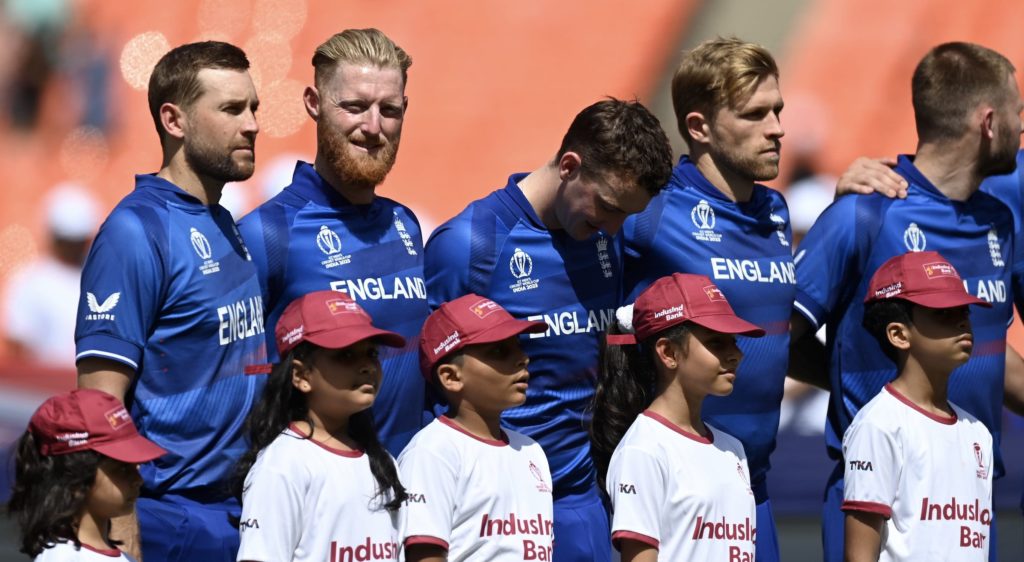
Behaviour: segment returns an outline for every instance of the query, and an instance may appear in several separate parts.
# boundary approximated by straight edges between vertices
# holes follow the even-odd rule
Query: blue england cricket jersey
[[[750,202],[733,202],[708,181],[687,156],[682,156],[667,187],[653,199],[645,211],[626,220],[623,230],[624,291],[630,303],[657,278],[677,272],[706,275],[715,281],[739,316],[765,329],[767,333],[763,338],[738,337],[737,342],[744,355],[738,369],[734,391],[727,397],[708,396],[702,411],[709,422],[741,440],[749,460],[751,482],[758,504],[767,499],[766,476],[770,466],[768,458],[774,449],[784,382],[788,365],[789,323],[796,286],[791,249],[791,233],[787,206],[780,193],[761,185],[755,185]]]
[[[256,270],[227,210],[218,205],[208,207],[173,184],[153,175],[138,175],[135,190],[120,202],[99,230],[84,267],[76,333],[77,356],[110,359],[133,367],[137,374],[125,401],[141,433],[169,451],[166,456],[141,466],[147,495],[178,494],[204,501],[216,501],[230,496],[225,486],[239,457],[246,449],[243,422],[260,393],[265,377],[245,374],[247,366],[265,363],[264,310]]]
[[[320,176],[309,163],[298,162],[291,185],[241,220],[239,227],[256,264],[266,300],[268,352],[275,362],[277,357],[273,333],[279,316],[291,301],[312,291],[333,290],[346,293],[365,309],[378,327],[401,334],[408,340],[404,349],[381,347],[383,380],[373,408],[378,433],[384,446],[396,457],[424,423],[425,383],[419,371],[418,354],[418,334],[429,312],[423,273],[423,249],[419,223],[411,210],[387,198],[377,197],[368,205],[352,205]]]
[[[589,407],[594,394],[598,362],[599,336],[613,319],[619,299],[619,260],[613,240],[600,233],[583,242],[574,240],[562,230],[550,231],[545,227],[517,185],[526,174],[512,175],[506,187],[470,204],[464,211],[438,228],[427,243],[426,274],[430,302],[432,307],[471,292],[492,298],[517,318],[546,321],[550,328],[544,333],[524,335],[521,341],[530,361],[531,378],[525,405],[506,411],[503,420],[508,426],[537,440],[547,453],[557,494],[582,492],[594,487],[594,474],[589,452]]]
[[[992,303],[993,308],[971,307],[971,320],[975,343],[971,359],[952,374],[949,384],[949,398],[985,423],[993,435],[996,446],[996,477],[1003,475],[1003,468],[998,446],[1000,435],[1007,326],[1012,318],[1011,276],[1021,263],[1014,264],[1014,222],[1008,207],[992,195],[979,191],[965,202],[952,201],[936,189],[914,166],[909,157],[900,156],[896,171],[910,183],[906,200],[889,199],[879,195],[850,195],[840,198],[822,214],[803,241],[796,257],[798,286],[795,308],[817,326],[826,323],[832,392],[825,440],[838,459],[842,436],[856,413],[896,374],[895,365],[885,357],[875,339],[862,327],[863,301],[871,275],[884,261],[903,252],[930,250],[939,252],[957,268],[969,293]]]

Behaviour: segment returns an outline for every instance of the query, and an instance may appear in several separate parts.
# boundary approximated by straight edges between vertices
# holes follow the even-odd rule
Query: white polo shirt
[[[382,560],[397,561],[399,556],[398,515],[385,510],[376,498],[377,486],[370,469],[368,457],[362,451],[343,451],[330,448],[305,437],[293,426],[286,430],[262,451],[246,478],[240,527],[241,544],[236,560],[314,562],[361,560]]]
[[[606,480],[607,490],[613,506],[612,539],[618,549],[622,539],[636,540],[658,548],[658,560],[723,560],[754,561],[756,534],[755,500],[750,486],[747,460],[741,444],[737,439],[705,423],[710,433],[708,438],[686,431],[654,412],[645,411],[633,423],[613,453]]]
[[[888,384],[882,391],[859,411],[844,437],[845,481],[844,511],[863,511],[881,514],[887,519],[882,535],[880,561],[913,560],[988,561],[990,529],[992,514],[992,436],[981,422],[951,402],[955,417],[940,416],[923,410]]]
[[[79,548],[69,541],[58,542],[42,551],[38,556],[34,558],[34,562],[135,562],[135,559],[115,548],[105,549],[97,549],[84,544]]]
[[[551,560],[553,533],[552,481],[546,456],[537,442],[517,432],[506,430],[506,439],[502,441],[487,440],[472,435],[449,418],[443,416],[436,419],[418,433],[399,457],[403,482],[410,496],[403,511],[402,538],[404,545],[433,544],[448,549],[448,561],[483,560],[490,562],[534,560]]]

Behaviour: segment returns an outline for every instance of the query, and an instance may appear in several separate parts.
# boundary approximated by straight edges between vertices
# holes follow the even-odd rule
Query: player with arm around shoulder
[[[424,562],[485,560],[492,562],[531,560],[552,560],[553,523],[552,518],[552,480],[546,457],[537,441],[501,426],[501,412],[525,401],[530,377],[527,367],[529,360],[519,344],[519,335],[543,332],[547,324],[517,320],[492,300],[471,293],[443,304],[427,318],[420,340],[421,372],[447,396],[450,410],[418,433],[398,459],[409,494],[404,512],[401,535],[407,562]]]
[[[374,327],[368,314],[348,296],[332,291],[318,291],[299,298],[286,306],[275,329],[281,361],[273,367],[262,398],[248,418],[251,447],[238,464],[235,491],[242,499],[241,544],[236,560],[257,562],[351,560],[399,560],[398,511],[406,496],[394,461],[377,438],[370,409],[382,380],[378,346],[402,347],[406,342],[400,335]]]
[[[873,275],[866,298],[864,327],[875,336],[885,354],[896,363],[898,376],[859,411],[844,436],[845,482],[843,509],[846,514],[845,558],[851,561],[894,561],[917,560],[988,561],[991,546],[993,449],[991,435],[980,421],[947,399],[947,386],[952,371],[969,359],[974,347],[968,305],[988,307],[992,305],[967,293],[955,268],[937,253],[925,251],[892,257]]]
[[[630,313],[628,307],[621,308],[620,322],[635,333],[627,335],[608,335],[601,376],[594,404],[592,451],[598,472],[612,505],[612,539],[626,562],[693,560],[733,560],[751,562],[755,559],[756,510],[744,448],[737,439],[703,421],[701,409],[705,396],[730,394],[734,386],[737,367],[743,355],[736,343],[736,335],[763,336],[764,330],[736,316],[723,294],[706,276],[678,273],[658,279],[639,295]]]

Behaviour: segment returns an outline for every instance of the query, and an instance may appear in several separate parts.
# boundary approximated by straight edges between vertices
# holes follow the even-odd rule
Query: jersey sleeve
[[[822,327],[826,317],[836,304],[842,292],[847,289],[857,271],[859,258],[856,240],[857,228],[858,202],[862,200],[861,196],[849,195],[839,199],[824,211],[801,242],[794,259],[797,282],[797,292],[793,306],[817,328]]]
[[[606,481],[607,492],[612,504],[612,540],[617,549],[621,549],[622,539],[635,540],[658,549],[662,535],[660,514],[665,490],[665,473],[657,458],[642,450],[626,447],[614,453],[610,464]]]
[[[241,540],[237,561],[248,560],[266,562],[293,559],[303,528],[301,515],[304,491],[308,484],[308,473],[300,467],[295,467],[284,458],[261,458],[250,471],[246,478],[242,501],[242,513],[239,527]]]
[[[403,545],[430,544],[449,549],[456,502],[457,481],[459,474],[457,463],[422,444],[415,444],[404,450],[399,459],[399,467],[403,483],[409,495],[401,514],[400,535]]]
[[[892,517],[892,507],[897,495],[900,475],[903,463],[901,448],[894,433],[873,423],[862,420],[851,425],[844,437],[843,448],[845,467],[845,480],[843,510],[876,513],[888,518]]]
[[[149,231],[143,224],[143,216],[123,209],[110,216],[96,236],[83,270],[76,328],[76,360],[88,357],[98,357],[123,363],[137,370],[140,362],[145,344],[160,311],[166,290],[167,275],[162,252],[167,246],[158,242],[159,232]],[[150,216],[150,228],[161,228],[162,221]]]
[[[472,231],[469,224],[459,216],[441,226],[431,235],[424,249],[424,271],[429,305],[432,310],[449,301],[473,291],[470,287],[471,251]]]

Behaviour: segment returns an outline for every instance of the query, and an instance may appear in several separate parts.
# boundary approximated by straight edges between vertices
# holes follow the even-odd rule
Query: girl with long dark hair
[[[251,446],[239,463],[236,491],[242,501],[240,560],[269,562],[300,560],[398,559],[398,510],[407,497],[394,461],[378,440],[370,410],[382,381],[378,345],[401,347],[406,343],[400,335],[375,328],[366,312],[347,296],[335,291],[316,291],[289,303],[277,323],[275,335],[281,359],[272,369],[262,397],[248,418]]]
[[[719,289],[706,276],[677,273],[657,280],[640,295],[632,307],[618,310],[619,333],[607,335],[592,422],[591,449],[599,479],[612,505],[612,538],[624,562],[671,560],[753,559],[756,526],[754,497],[750,488],[746,456],[739,440],[703,422],[700,409],[706,395],[723,396],[731,393],[742,353],[735,342],[735,334],[758,337],[765,331],[737,317]]]

